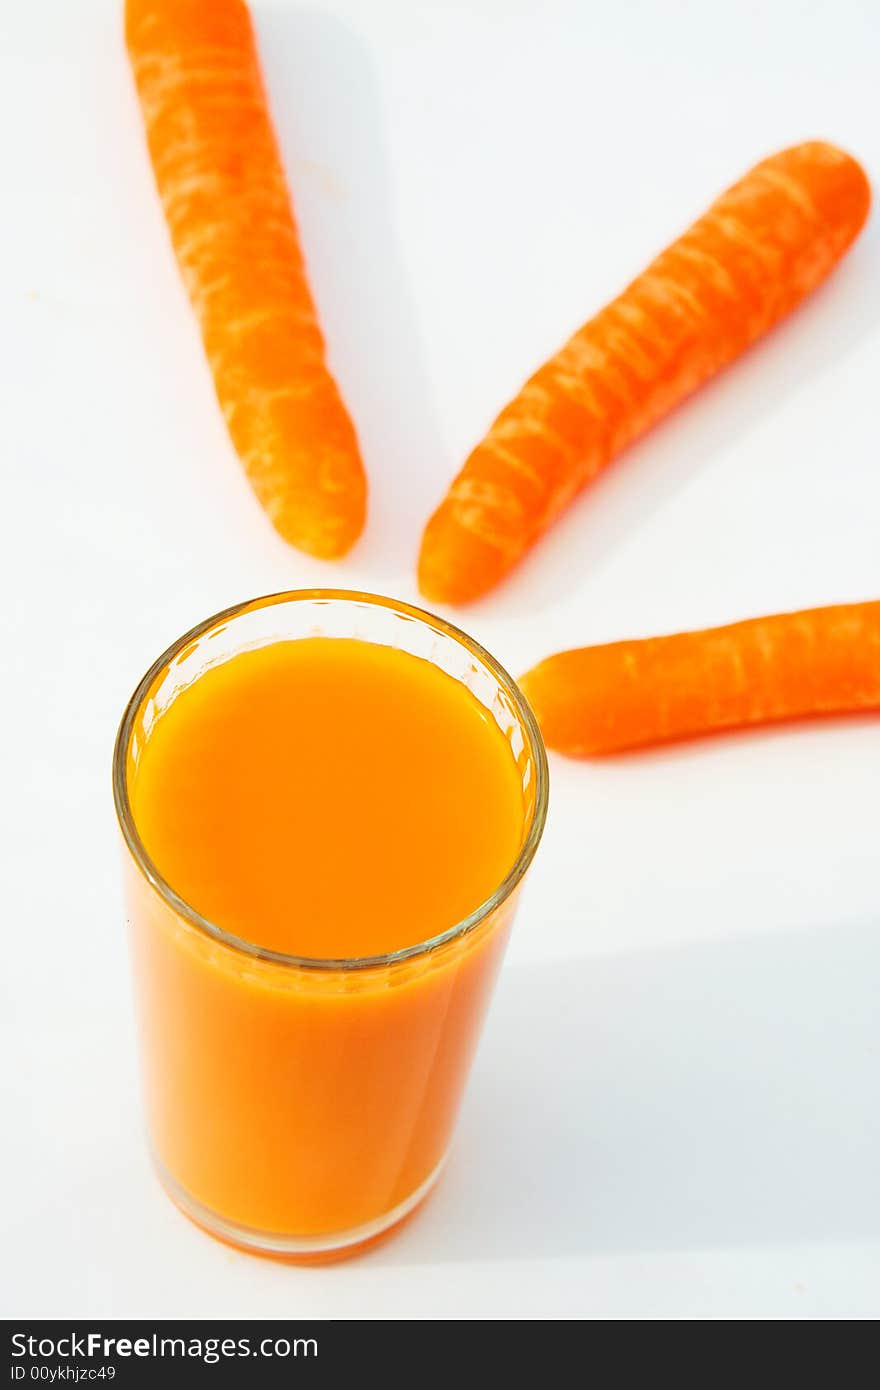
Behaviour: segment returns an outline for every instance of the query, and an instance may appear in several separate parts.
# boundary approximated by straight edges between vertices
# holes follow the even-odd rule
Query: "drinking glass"
[[[483,648],[447,621],[401,602],[355,591],[307,590],[272,595],[236,606],[209,618],[175,641],[143,677],[124,712],[113,757],[114,798],[123,842],[124,878],[148,1127],[153,1160],[166,1191],[188,1216],[215,1236],[252,1251],[305,1261],[341,1257],[372,1243],[403,1221],[427,1195],[441,1170],[523,880],[542,837],[548,802],[548,764],[535,718],[515,682]],[[262,948],[258,921],[251,940],[232,935],[194,909],[150,860],[132,810],[131,786],[153,725],[179,693],[209,668],[249,648],[317,636],[355,638],[396,648],[433,663],[469,690],[501,729],[520,777],[523,831],[516,860],[491,895],[463,920],[425,941],[419,931],[419,901],[412,901],[412,945],[378,956],[335,959],[309,958]],[[436,863],[437,874],[455,874],[455,864]]]

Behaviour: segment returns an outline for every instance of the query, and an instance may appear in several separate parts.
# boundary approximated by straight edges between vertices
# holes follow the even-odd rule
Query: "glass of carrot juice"
[[[124,843],[124,875],[150,1143],[158,1175],[174,1201],[208,1232],[249,1250],[306,1261],[352,1254],[398,1225],[428,1193],[441,1168],[524,876],[542,837],[548,798],[547,761],[534,716],[514,681],[484,649],[446,621],[403,603],[363,593],[312,589],[272,595],[223,611],[183,635],[151,666],[128,703],[116,742],[113,771],[115,804]]]

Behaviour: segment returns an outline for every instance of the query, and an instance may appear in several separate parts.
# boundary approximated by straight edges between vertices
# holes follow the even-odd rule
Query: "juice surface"
[[[182,690],[155,722],[139,760],[132,789],[133,814],[147,852],[174,891],[203,915],[232,934],[271,949],[311,957],[351,957],[384,953],[425,940],[459,922],[487,898],[512,867],[521,843],[524,816],[521,778],[506,740],[489,713],[469,691],[446,673],[409,653],[354,639],[318,637],[277,643],[235,655]]]

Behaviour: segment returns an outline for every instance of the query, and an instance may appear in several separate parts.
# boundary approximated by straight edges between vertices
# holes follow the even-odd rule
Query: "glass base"
[[[178,1208],[201,1229],[222,1242],[252,1254],[304,1264],[323,1263],[349,1258],[364,1252],[385,1239],[410,1218],[429,1194],[440,1175],[446,1160],[445,1154],[428,1177],[410,1196],[386,1213],[370,1222],[341,1231],[309,1236],[275,1234],[246,1226],[222,1217],[190,1195],[153,1154],[153,1164],[163,1188]]]

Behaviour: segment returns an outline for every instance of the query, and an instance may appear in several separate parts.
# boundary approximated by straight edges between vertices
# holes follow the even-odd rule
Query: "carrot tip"
[[[809,171],[810,196],[826,224],[843,230],[845,237],[841,251],[855,239],[867,218],[871,203],[871,187],[865,170],[855,158],[842,149],[826,141],[809,141],[785,151],[766,162],[784,164],[787,169],[803,167]]]
[[[500,549],[447,514],[445,507],[441,507],[429,521],[424,534],[418,562],[418,585],[423,596],[430,601],[455,605],[467,603],[481,597],[493,588],[509,567]]]
[[[330,512],[323,516],[317,515],[313,508],[300,508],[292,506],[271,517],[275,529],[287,543],[317,558],[328,560],[340,558],[349,552],[361,535],[365,522],[365,509],[361,509],[360,513],[343,518]]]

